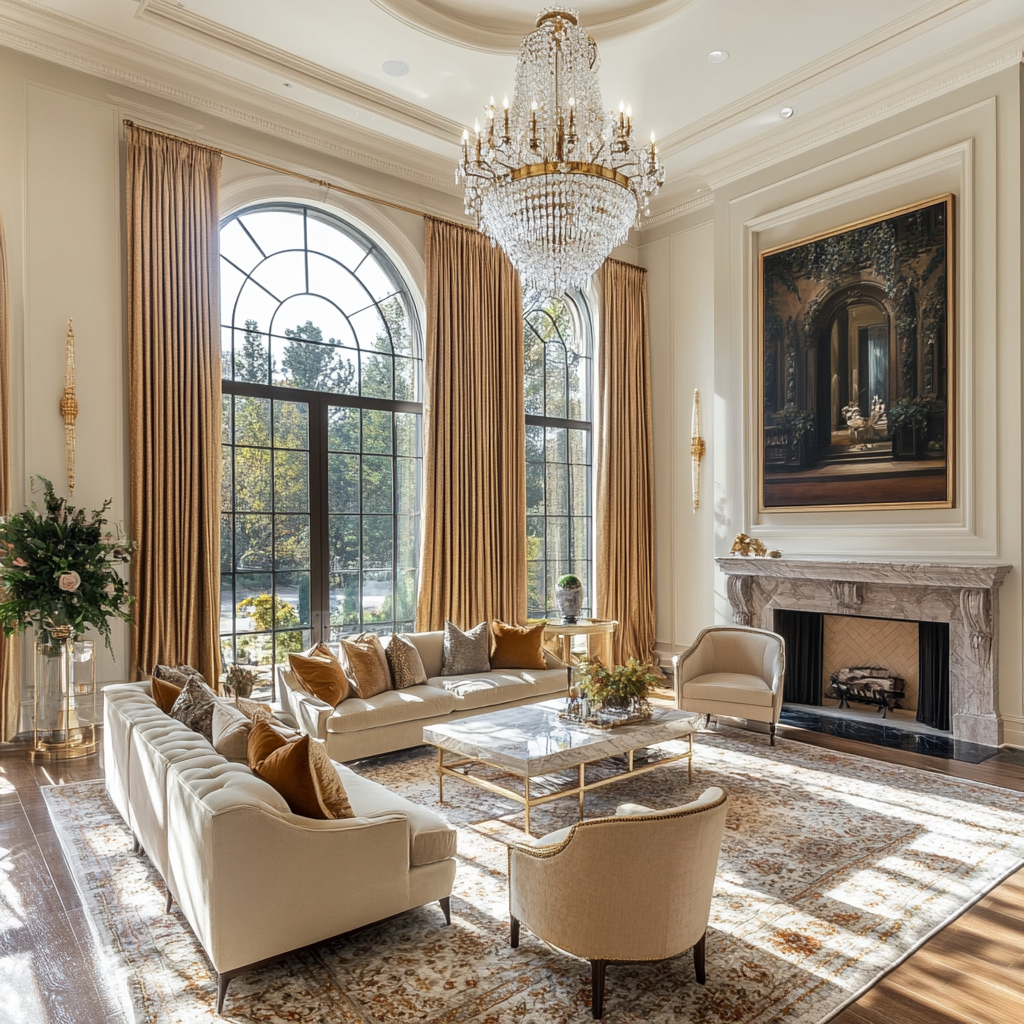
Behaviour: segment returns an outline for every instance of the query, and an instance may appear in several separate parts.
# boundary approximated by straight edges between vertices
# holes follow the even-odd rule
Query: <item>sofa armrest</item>
[[[326,702],[310,694],[300,693],[296,691],[291,691],[288,696],[290,711],[295,720],[300,731],[320,740],[325,740],[327,735],[327,722],[335,709]]]
[[[555,654],[549,650],[542,647],[542,651],[547,669],[566,669],[569,667]]]

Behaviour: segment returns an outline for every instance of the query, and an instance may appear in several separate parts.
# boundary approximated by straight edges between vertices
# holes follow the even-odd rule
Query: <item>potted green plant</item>
[[[61,642],[82,634],[88,626],[98,631],[112,655],[110,620],[114,619],[132,622],[129,610],[135,598],[128,593],[127,583],[121,574],[129,562],[134,543],[107,531],[105,514],[112,500],[105,501],[101,508],[88,513],[56,495],[49,480],[37,477],[44,487],[44,507],[41,511],[34,502],[23,512],[0,518],[0,627],[8,637],[33,625],[39,641],[57,656]]]
[[[920,459],[925,457],[928,447],[929,418],[934,409],[936,399],[931,395],[910,398],[900,398],[888,411],[887,418],[889,433],[893,440],[893,458],[898,459]]]
[[[565,574],[556,580],[556,604],[563,617],[563,624],[575,624],[582,610],[583,602],[583,589],[581,580],[574,574]]]

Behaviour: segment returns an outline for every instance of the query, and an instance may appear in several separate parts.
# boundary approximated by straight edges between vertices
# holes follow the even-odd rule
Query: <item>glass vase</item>
[[[94,646],[92,641],[77,640],[71,629],[59,628],[37,636],[34,647],[33,695],[33,740],[28,756],[33,760],[69,759],[89,755],[97,750],[96,728],[101,711],[96,688]]]

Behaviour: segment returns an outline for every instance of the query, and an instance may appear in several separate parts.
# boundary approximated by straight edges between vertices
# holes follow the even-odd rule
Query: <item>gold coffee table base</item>
[[[585,794],[591,791],[681,760],[688,760],[688,782],[692,782],[693,732],[688,734],[688,750],[679,754],[667,754],[653,763],[640,766],[634,766],[634,749],[645,749],[655,744],[649,744],[623,752],[627,765],[625,770],[588,783],[585,779],[586,764],[597,764],[613,760],[609,755],[578,765],[578,781],[576,785],[538,796],[530,796],[530,776],[520,776],[524,782],[524,793],[520,794],[488,779],[470,774],[469,766],[481,764],[514,775],[508,767],[477,757],[462,757],[456,761],[444,762],[445,749],[438,746],[438,772],[439,802],[444,803],[444,780],[446,776],[465,780],[472,784],[517,802],[524,806],[524,832],[530,836],[530,808],[558,799],[578,796],[580,822],[584,817]],[[537,776],[534,778],[545,778],[549,776]]]

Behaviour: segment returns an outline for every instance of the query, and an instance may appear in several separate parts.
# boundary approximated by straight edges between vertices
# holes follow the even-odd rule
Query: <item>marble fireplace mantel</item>
[[[996,747],[1001,741],[998,713],[998,591],[1012,566],[1006,565],[829,561],[732,556],[716,558],[716,563],[727,578],[728,595],[736,624],[774,629],[774,609],[792,609],[834,614],[950,623],[950,707],[953,738]]]

